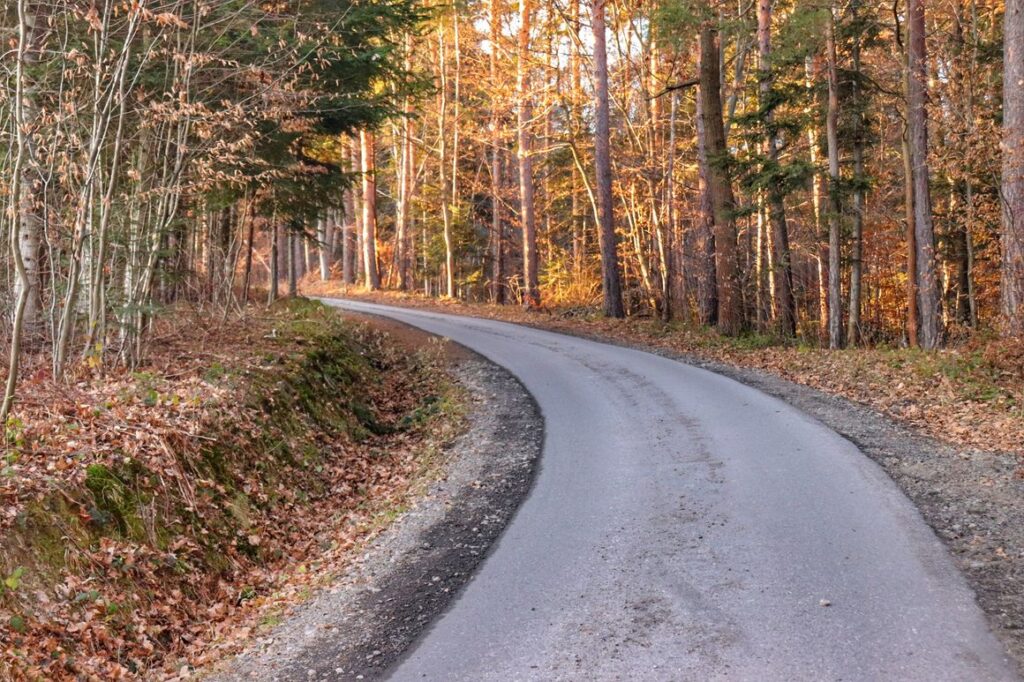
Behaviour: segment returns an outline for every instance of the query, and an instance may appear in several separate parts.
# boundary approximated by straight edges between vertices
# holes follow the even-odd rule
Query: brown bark
[[[501,144],[500,119],[497,59],[498,45],[500,38],[500,22],[497,6],[498,0],[489,0],[489,34],[490,44],[489,67],[491,83],[495,93],[491,101],[491,154],[490,161],[491,183],[491,220],[492,260],[492,297],[496,304],[505,304],[504,240],[501,204]]]
[[[363,242],[362,246],[363,266],[365,277],[365,287],[372,291],[380,288],[380,279],[376,259],[376,193],[375,170],[375,137],[372,131],[362,130],[360,134],[360,141],[363,199]]]
[[[706,158],[709,191],[712,204],[715,236],[714,251],[718,329],[722,334],[735,335],[741,331],[743,324],[742,302],[739,289],[737,254],[737,237],[735,221],[735,201],[728,165],[729,158],[725,140],[720,84],[720,50],[717,33],[713,27],[706,25],[701,29],[699,66],[701,115],[704,131],[704,150]]]
[[[839,154],[838,143],[838,116],[839,112],[837,62],[835,39],[835,7],[830,9],[830,19],[826,34],[828,98],[826,121],[826,132],[828,152],[829,184],[829,255],[828,286],[828,328],[829,348],[836,349],[842,347],[842,314],[840,221],[841,216]]]
[[[532,101],[529,89],[529,49],[532,0],[520,0],[519,5],[520,24],[518,38],[517,79],[518,114],[518,149],[520,196],[521,211],[520,216],[523,246],[524,305],[528,307],[539,306],[540,302],[536,237],[535,194],[532,156],[532,135],[529,127],[532,116]]]
[[[1005,332],[1012,335],[1024,335],[1024,0],[1006,0],[1004,23],[1004,93],[1002,150],[1003,154],[1001,191],[1003,215],[1001,240],[1002,258],[1001,305]]]
[[[787,222],[784,203],[784,191],[781,182],[773,181],[768,191],[768,214],[771,233],[772,267],[771,278],[776,331],[785,336],[794,336],[796,327],[796,315],[793,291],[791,257]],[[771,67],[771,38],[772,0],[758,0],[758,32],[760,80],[759,89],[762,107],[768,107],[774,80]],[[775,173],[780,163],[777,134],[774,128],[774,115],[769,107],[762,115],[765,128],[765,152],[768,168]]]
[[[908,96],[909,142],[913,184],[916,251],[918,310],[920,319],[919,341],[922,348],[933,349],[940,345],[939,292],[936,269],[935,244],[929,182],[926,100],[927,58],[925,40],[925,17],[924,0],[908,0]]]
[[[623,303],[617,250],[617,238],[614,226],[610,148],[610,124],[605,13],[605,0],[592,0],[592,25],[594,36],[595,137],[596,194],[599,218],[599,231],[601,255],[602,285],[605,315],[616,318],[624,317],[625,313]]]
[[[859,32],[854,36],[851,52],[854,76],[852,86],[852,97],[854,105],[858,109],[855,114],[855,126],[853,138],[853,158],[854,162],[853,175],[855,186],[853,190],[852,224],[850,250],[850,275],[847,332],[847,342],[851,345],[857,345],[860,335],[863,261],[863,231],[865,200],[864,133],[864,119],[862,95],[860,84],[861,72],[861,37]],[[858,11],[860,0],[852,0],[850,7],[851,15],[855,25],[858,21]]]

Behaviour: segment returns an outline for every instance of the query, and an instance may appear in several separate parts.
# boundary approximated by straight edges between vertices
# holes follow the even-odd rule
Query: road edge
[[[415,645],[429,627],[449,608],[495,545],[533,486],[543,445],[543,418],[534,399],[513,373],[461,346],[452,373],[470,392],[469,428],[452,446],[444,477],[371,545],[351,573],[297,609],[279,625],[225,665],[212,680],[380,679]],[[402,325],[427,338],[435,336],[409,325]]]

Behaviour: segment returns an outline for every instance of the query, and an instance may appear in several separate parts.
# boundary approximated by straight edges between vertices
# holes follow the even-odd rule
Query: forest
[[[1024,0],[6,0],[0,10],[0,384],[0,679],[186,679],[238,651],[363,560],[372,541],[440,489],[438,523],[402,545],[419,564],[379,599],[392,611],[354,608],[368,624],[316,625],[369,635],[349,648],[344,666],[372,678],[405,663],[409,679],[480,679],[494,639],[511,649],[555,632],[584,634],[496,660],[495,675],[570,670],[537,655],[578,650],[577,679],[660,679],[675,652],[710,662],[687,679],[723,678],[718,662],[732,659],[737,679],[887,678],[895,671],[932,679],[1008,679],[1005,654],[1024,662],[1024,151]],[[452,601],[481,565],[506,566],[467,617]],[[291,679],[336,679],[335,658],[317,655]],[[448,648],[441,661],[405,656],[414,641]],[[694,585],[662,611],[649,594],[676,594],[681,573]],[[441,618],[466,618],[447,641]],[[724,587],[720,577],[735,569],[748,582]],[[976,650],[948,639],[972,632]],[[493,548],[507,523],[520,525]]]
[[[1024,111],[1021,7],[988,0],[703,3],[677,0],[625,3],[571,0],[434,4],[408,0],[261,2],[21,0],[5,4],[0,183],[4,206],[1,298],[9,364],[2,418],[10,412],[21,359],[39,357],[58,380],[75,364],[138,366],[154,321],[184,301],[229,310],[257,297],[293,294],[305,274],[371,289],[417,290],[429,296],[537,307],[599,307],[607,316],[654,316],[716,327],[723,335],[761,333],[839,348],[861,344],[936,348],[978,333],[1019,334],[1024,327],[1024,163],[1019,159]]]

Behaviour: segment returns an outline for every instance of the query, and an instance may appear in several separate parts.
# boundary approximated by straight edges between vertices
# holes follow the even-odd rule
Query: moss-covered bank
[[[199,642],[221,637],[241,610],[280,587],[285,574],[308,571],[320,554],[356,543],[364,531],[351,518],[407,485],[423,465],[424,442],[454,422],[453,389],[438,367],[436,350],[398,348],[384,335],[362,325],[349,324],[318,303],[300,300],[281,304],[216,341],[231,351],[178,377],[166,367],[125,378],[114,390],[94,390],[90,402],[73,409],[90,417],[65,419],[47,433],[27,420],[13,463],[22,477],[30,461],[47,479],[29,499],[13,499],[16,512],[2,530],[0,553],[0,676],[48,679],[126,674],[140,676],[168,663],[175,665]],[[65,451],[46,458],[47,449],[63,443]]]

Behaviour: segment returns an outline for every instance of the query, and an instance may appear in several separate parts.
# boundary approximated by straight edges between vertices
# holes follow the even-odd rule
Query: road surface
[[[392,318],[464,344],[514,373],[536,399],[545,419],[544,450],[533,489],[476,576],[390,673],[390,680],[816,680],[1013,680],[1017,675],[945,549],[895,484],[850,442],[787,404],[725,377],[652,354],[501,322],[345,301],[333,305]]]

